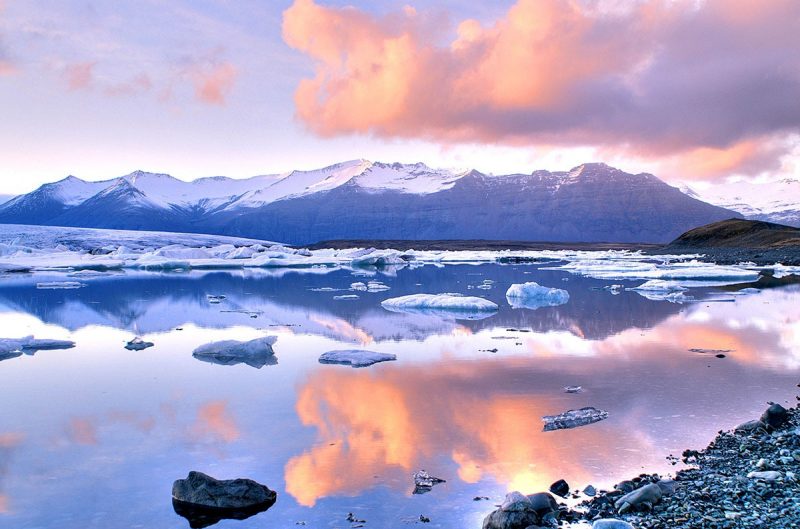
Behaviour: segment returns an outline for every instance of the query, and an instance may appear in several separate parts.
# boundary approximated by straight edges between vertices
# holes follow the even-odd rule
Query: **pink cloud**
[[[68,89],[72,91],[89,89],[94,81],[94,75],[93,70],[96,64],[95,62],[83,62],[66,65],[62,75],[67,84]]]
[[[612,12],[604,11],[595,3],[555,0],[519,0],[494,24],[462,19],[455,27],[433,26],[413,8],[379,17],[354,8],[325,7],[312,0],[296,0],[283,14],[284,42],[314,59],[316,74],[300,81],[295,91],[296,115],[313,132],[324,137],[355,133],[390,138],[419,138],[443,143],[476,142],[516,145],[587,146],[630,152],[649,159],[670,158],[675,168],[702,161],[701,173],[712,175],[739,170],[758,171],[769,165],[774,137],[800,131],[800,55],[794,52],[800,2],[779,0],[766,4],[738,0],[674,1],[652,0],[630,4]]]
[[[199,68],[194,71],[192,75],[194,81],[195,95],[199,101],[210,104],[224,105],[226,98],[232,89],[238,74],[238,70],[232,63],[225,62],[220,64],[205,68]]]
[[[141,73],[127,81],[106,87],[104,91],[107,95],[114,96],[125,96],[134,95],[147,92],[154,86],[149,75],[145,73]]]

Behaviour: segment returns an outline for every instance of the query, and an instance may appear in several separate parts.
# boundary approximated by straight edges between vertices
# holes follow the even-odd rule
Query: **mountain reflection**
[[[363,344],[388,340],[410,339],[421,340],[436,334],[450,334],[456,329],[478,330],[499,327],[521,327],[540,332],[564,330],[589,339],[600,339],[631,327],[649,327],[681,309],[680,305],[649,301],[630,291],[616,297],[601,289],[607,282],[571,276],[561,272],[539,270],[531,266],[463,265],[444,268],[428,267],[403,270],[396,276],[380,277],[392,289],[381,293],[355,292],[361,297],[353,300],[338,300],[333,298],[349,288],[350,283],[364,278],[343,269],[325,275],[296,273],[276,277],[230,272],[167,274],[132,272],[82,280],[87,286],[72,290],[36,290],[35,285],[43,276],[4,278],[0,284],[0,302],[6,309],[31,313],[46,323],[53,323],[72,330],[95,324],[128,330],[142,334],[165,331],[187,323],[212,328],[246,325],[257,327],[284,325],[302,327],[302,332]],[[479,321],[454,320],[435,316],[390,313],[380,307],[380,300],[418,292],[462,292],[489,298],[500,305],[500,312]],[[512,309],[505,300],[505,291],[511,283],[532,280],[570,290],[570,301],[565,305],[534,310]],[[206,299],[209,294],[227,296],[221,304],[212,304]],[[490,290],[476,289],[485,278],[496,282]]]

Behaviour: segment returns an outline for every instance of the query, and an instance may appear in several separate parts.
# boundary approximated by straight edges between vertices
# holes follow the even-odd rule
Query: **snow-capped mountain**
[[[719,184],[703,190],[698,190],[686,185],[680,185],[681,191],[694,198],[738,212],[748,219],[766,221],[793,226],[800,227],[800,180],[789,178],[773,182],[756,183],[743,181],[739,182]]]
[[[584,164],[565,172],[536,171],[531,174],[487,175],[474,170],[456,171],[433,169],[423,164],[391,164],[354,160],[311,171],[299,171],[241,179],[212,177],[186,182],[167,175],[137,171],[128,175],[99,182],[87,182],[71,176],[0,204],[0,223],[197,232],[254,237],[299,244],[334,239],[487,239],[500,240],[655,242],[667,241],[695,226],[736,216],[733,212],[696,200],[649,174],[629,174],[601,163]]]

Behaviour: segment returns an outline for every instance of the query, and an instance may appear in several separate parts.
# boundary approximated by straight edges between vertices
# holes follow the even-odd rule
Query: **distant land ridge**
[[[128,175],[99,182],[89,182],[70,176],[0,204],[0,223],[204,233],[274,240],[298,245],[336,239],[388,240],[500,240],[581,242],[666,243],[692,227],[740,215],[694,198],[648,173],[631,174],[601,163],[585,163],[562,173],[539,170],[529,174],[489,175],[474,170],[460,171],[433,169],[421,163],[405,164],[354,160],[311,171],[299,171],[241,179],[210,177],[186,182],[165,174],[136,171]]]

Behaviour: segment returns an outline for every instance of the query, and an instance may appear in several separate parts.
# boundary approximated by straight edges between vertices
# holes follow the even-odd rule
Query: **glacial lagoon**
[[[119,527],[187,528],[190,522],[176,514],[169,497],[173,481],[196,469],[221,479],[249,477],[277,491],[277,503],[266,511],[244,520],[220,520],[218,528],[297,527],[351,528],[347,513],[375,528],[414,526],[428,516],[427,527],[476,528],[508,491],[539,492],[563,477],[576,490],[591,484],[601,489],[643,471],[673,472],[668,456],[705,446],[717,432],[758,416],[768,401],[794,405],[800,367],[800,285],[754,290],[749,283],[691,288],[682,300],[631,290],[643,280],[599,278],[553,269],[552,263],[506,264],[481,263],[381,269],[213,270],[166,273],[129,270],[80,277],[78,288],[47,288],[40,285],[75,279],[62,273],[10,274],[0,279],[0,337],[34,336],[75,341],[73,349],[37,351],[0,362],[0,527],[77,529]],[[403,295],[444,292],[483,297],[497,304],[500,310],[479,315],[385,310],[380,302]],[[246,340],[274,335],[275,362],[256,369],[246,364],[220,365],[195,359],[192,350],[216,340]],[[559,305],[514,309],[504,295],[511,284],[531,281],[568,291],[569,300]],[[608,411],[608,419],[578,428],[543,432],[542,417],[587,406]],[[398,359],[359,369],[317,361],[327,351],[355,349],[392,354]],[[414,494],[413,473],[421,469],[446,480],[425,494]],[[136,335],[155,344],[141,351],[124,349]],[[566,386],[581,386],[581,392],[564,392]]]

